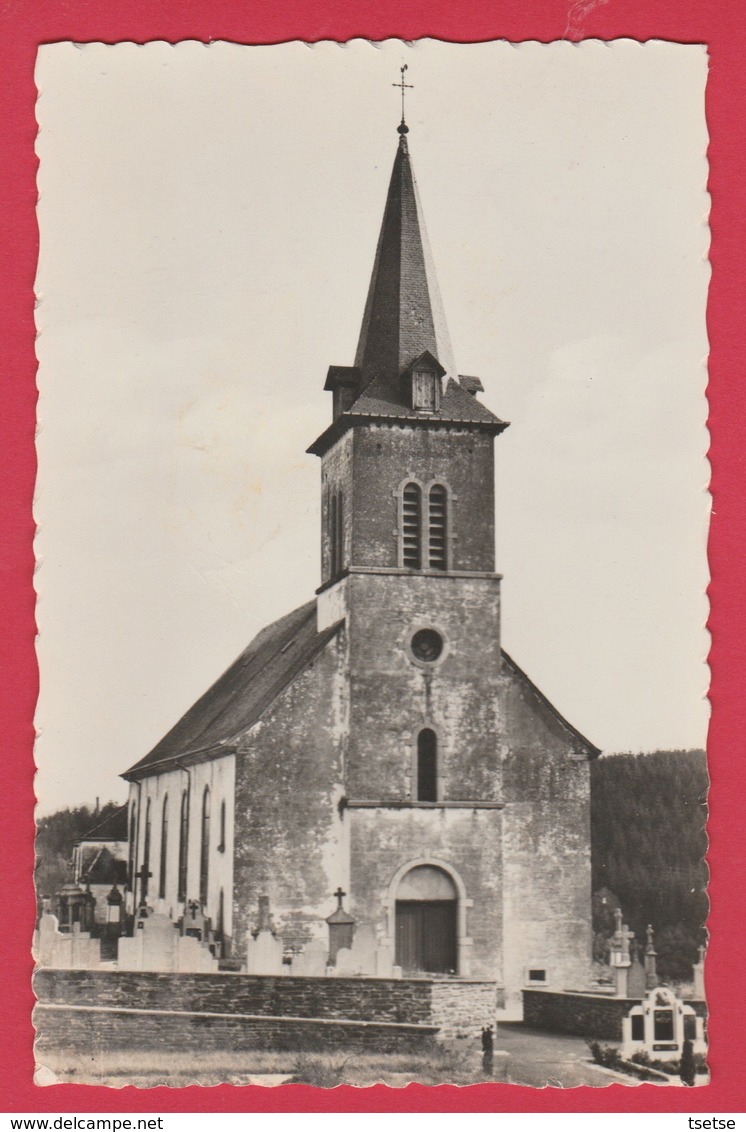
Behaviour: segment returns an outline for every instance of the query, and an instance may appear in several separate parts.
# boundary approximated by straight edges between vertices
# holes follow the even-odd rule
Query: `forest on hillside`
[[[673,980],[689,981],[699,945],[705,942],[704,926],[708,912],[707,886],[708,872],[705,861],[708,777],[705,752],[697,750],[659,751],[649,754],[617,754],[598,758],[591,766],[593,903],[596,959],[604,957],[604,942],[614,930],[614,908],[621,907],[626,923],[644,945],[647,924],[654,925],[659,974]]]

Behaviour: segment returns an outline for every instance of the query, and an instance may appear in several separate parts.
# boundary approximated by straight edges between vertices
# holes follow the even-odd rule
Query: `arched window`
[[[417,801],[434,802],[438,800],[437,783],[437,736],[431,728],[423,728],[419,733],[417,739]]]
[[[402,495],[402,517],[401,528],[402,550],[402,566],[406,568],[421,569],[421,490],[418,484],[410,482],[405,485]]]
[[[129,890],[133,892],[135,881],[136,864],[137,816],[137,804],[133,802],[130,813],[129,836],[129,853],[128,886]]]
[[[145,829],[142,871],[141,896],[141,901],[144,902],[147,896],[148,892],[150,873],[151,828],[151,800],[147,799]]]
[[[222,886],[219,893],[218,910],[216,928],[216,934],[219,940],[222,941],[224,933],[224,891]]]
[[[178,881],[177,900],[182,903],[186,900],[187,888],[187,869],[189,825],[189,792],[185,789],[182,794],[181,803],[179,838]]]
[[[429,568],[443,570],[447,569],[447,532],[448,516],[447,511],[448,503],[447,490],[442,484],[436,484],[431,487],[429,495],[429,528],[428,532],[429,548]]]
[[[222,799],[220,809],[220,819],[219,838],[218,851],[225,852],[226,846],[226,801]]]
[[[329,502],[329,534],[330,576],[333,580],[342,572],[344,561],[344,509],[343,492],[336,491],[331,494]]]
[[[165,899],[166,893],[167,869],[168,831],[168,795],[165,795],[163,804],[161,834],[159,870],[159,887],[158,894],[160,899]]]
[[[209,869],[210,816],[210,791],[206,786],[203,796],[200,854],[200,901],[203,906],[207,905],[208,893]]]

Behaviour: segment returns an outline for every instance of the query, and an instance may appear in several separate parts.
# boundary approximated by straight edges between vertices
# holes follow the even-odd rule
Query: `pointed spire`
[[[375,377],[390,383],[396,382],[404,369],[427,350],[436,357],[450,377],[455,377],[449,338],[407,144],[408,128],[403,119],[398,129],[399,143],[393,167],[355,361],[362,374],[361,388],[365,389]]]

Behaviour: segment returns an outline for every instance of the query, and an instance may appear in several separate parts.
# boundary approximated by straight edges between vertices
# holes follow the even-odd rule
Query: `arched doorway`
[[[421,865],[410,869],[401,880],[397,889],[395,908],[396,940],[396,963],[406,973],[458,974],[458,893],[453,880],[444,870],[432,865]]]

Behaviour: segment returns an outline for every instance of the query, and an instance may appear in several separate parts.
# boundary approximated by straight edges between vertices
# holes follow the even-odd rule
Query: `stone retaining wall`
[[[209,1052],[261,1050],[323,1050],[333,1048],[363,1048],[383,1052],[410,1052],[427,1050],[436,1038],[437,1028],[428,1026],[266,1016],[129,1009],[106,1007],[98,1008],[37,1004],[34,1013],[37,1058],[42,1060],[46,1051],[77,1053],[90,1056],[102,1050],[152,1050],[167,1053],[186,1050]]]
[[[497,989],[495,984],[480,982],[470,982],[432,981],[431,1022],[438,1027],[440,1039],[448,1039],[479,1034],[484,1026],[494,1025],[498,1003]]]
[[[528,1026],[543,1030],[573,1034],[593,1039],[622,1041],[622,1020],[633,1006],[639,1004],[639,999],[620,998],[576,992],[558,992],[536,989],[523,989],[524,1023]],[[705,1002],[692,1001],[687,1004],[692,1006],[697,1014],[704,1017],[706,1013]]]
[[[234,973],[173,973],[39,969],[33,981],[38,1003],[35,1013],[38,1049],[63,1047],[146,1048],[177,1049],[184,1045],[209,1048],[315,1048],[349,1045],[386,1051],[419,1048],[437,1038],[479,1034],[482,1026],[495,1021],[497,991],[494,983],[456,980],[254,976]]]

